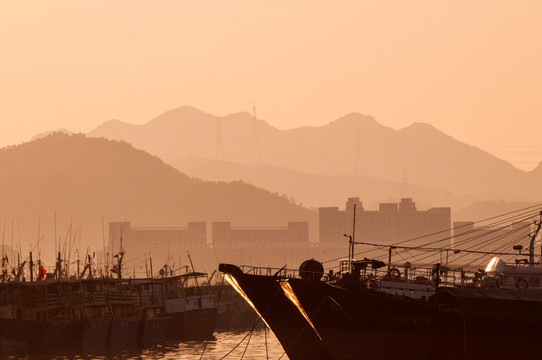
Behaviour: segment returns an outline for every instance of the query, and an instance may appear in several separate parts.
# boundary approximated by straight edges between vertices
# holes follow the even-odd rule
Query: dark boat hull
[[[364,289],[348,289],[321,282],[312,282],[299,279],[282,279],[292,290],[294,301],[288,300],[284,294],[277,293],[281,281],[270,277],[244,274],[238,269],[221,265],[221,271],[232,275],[269,325],[283,346],[291,360],[319,359],[348,360],[375,359],[379,360],[414,359],[478,360],[483,359],[501,360],[516,359],[530,360],[539,359],[542,346],[542,292],[538,291],[519,293],[513,290],[461,289],[439,289],[436,296],[428,300],[421,300]],[[295,352],[288,348],[288,343],[302,328],[306,334],[314,334],[305,338]],[[314,357],[314,348],[321,349],[322,356]]]
[[[147,319],[143,321],[140,326],[138,337],[138,342],[143,345],[147,345],[160,343],[166,340],[166,336],[169,323],[170,319],[165,317],[163,318]]]
[[[184,340],[188,339],[192,340],[212,338],[215,326],[216,316],[217,309],[209,308],[211,309],[200,309],[168,314],[170,318],[167,330],[167,338],[170,340]]]
[[[80,333],[82,324],[80,320],[58,320],[41,323],[39,322],[35,322],[30,336],[29,344],[38,347],[56,347],[68,345],[74,343],[74,334]]]
[[[458,346],[448,339],[453,350],[449,352],[449,348],[440,343],[434,323],[434,309],[431,303],[403,297],[395,299],[382,293],[363,291],[353,294],[340,288],[321,283],[313,283],[295,279],[288,281],[300,304],[322,339],[322,342],[331,355],[330,359],[345,360],[380,359],[456,359],[452,356]]]
[[[520,294],[514,290],[454,289],[440,289],[436,297],[426,301],[361,289],[346,289],[323,283],[314,283],[292,278],[289,282],[301,305],[308,315],[334,359],[455,359],[539,359],[542,346],[542,310],[541,293]]]
[[[9,347],[16,347],[27,346],[30,340],[30,337],[33,332],[35,325],[34,323],[29,321],[18,319],[2,319],[0,322],[0,345],[2,348]]]
[[[243,274],[239,268],[230,265],[220,264],[220,271],[232,276],[249,299],[257,311],[263,318],[272,330],[291,360],[316,360],[333,359],[316,333],[312,330],[298,310],[284,294],[280,284],[280,279],[270,276]]]
[[[107,344],[109,339],[109,335],[111,324],[111,318],[103,318],[101,319],[90,319],[83,322],[83,328],[81,337],[79,343],[83,345],[102,345]]]
[[[140,320],[135,318],[133,319],[112,319],[111,324],[109,340],[109,343],[113,345],[118,344],[135,344],[137,343]]]

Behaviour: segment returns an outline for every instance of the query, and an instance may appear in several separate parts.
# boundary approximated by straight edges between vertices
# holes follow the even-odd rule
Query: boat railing
[[[390,282],[431,286],[436,286],[437,278],[439,286],[451,287],[460,286],[480,286],[483,275],[483,273],[476,269],[450,268],[442,266],[437,269],[435,266],[406,267],[402,267],[390,265],[377,269],[364,269],[360,271],[359,278],[369,284],[382,283],[390,283]]]
[[[79,304],[83,301],[83,296],[79,293],[50,293],[48,294],[34,294],[27,296],[23,296],[21,299],[21,304],[24,306],[36,307],[45,305],[48,306],[63,306]]]
[[[358,276],[352,276],[352,278],[356,278],[365,283],[365,286],[373,287],[378,286],[380,282],[394,282],[406,284],[414,284],[430,286],[435,286],[437,277],[437,272],[436,267],[432,265],[408,266],[396,264],[390,264],[389,266],[373,269],[369,267],[359,270]],[[439,282],[439,286],[480,286],[484,274],[477,269],[451,268],[440,265],[438,278]],[[243,273],[256,275],[273,276],[281,278],[299,278],[299,269],[294,269],[252,266],[248,265],[241,265],[240,267]],[[343,265],[337,273],[330,271],[323,274],[322,281],[336,281],[343,277],[350,276],[349,268]]]
[[[57,306],[61,305],[63,306],[79,304],[81,303],[83,299],[82,294],[78,293],[63,293],[59,294],[55,293],[47,294],[47,305],[52,306]]]
[[[77,318],[75,315],[71,314],[57,314],[51,316],[50,319],[53,322],[63,322],[67,321],[76,320]]]
[[[299,273],[297,269],[288,269],[284,267],[283,268],[263,267],[254,266],[246,265],[241,265],[240,267],[243,273],[256,275],[273,276],[285,278],[294,278],[299,277],[298,274]]]
[[[107,303],[108,301],[108,294],[102,291],[96,291],[92,292],[84,293],[83,298],[83,302],[86,304],[100,304]]]
[[[43,297],[38,295],[31,295],[29,296],[25,296],[21,297],[21,302],[20,300],[21,305],[25,306],[36,307],[43,303],[42,298],[43,300]]]
[[[138,294],[134,294],[110,293],[109,296],[111,302],[122,302],[126,303],[139,302],[139,296]]]
[[[164,303],[165,300],[163,298],[159,293],[155,294],[144,294],[141,296],[140,303],[142,305],[155,305]]]

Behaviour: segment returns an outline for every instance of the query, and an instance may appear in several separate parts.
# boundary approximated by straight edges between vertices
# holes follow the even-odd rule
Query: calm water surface
[[[207,341],[197,341],[178,343],[174,343],[144,348],[110,348],[96,349],[91,348],[83,349],[78,348],[47,349],[36,351],[29,349],[1,350],[0,355],[1,359],[24,359],[35,360],[58,359],[101,359],[105,360],[122,359],[172,359],[195,360],[203,359],[214,360],[231,360],[235,359],[256,360],[268,359],[273,360],[288,360],[283,349],[272,332],[261,329],[253,331],[251,336],[249,331],[231,332],[215,332],[214,339]]]

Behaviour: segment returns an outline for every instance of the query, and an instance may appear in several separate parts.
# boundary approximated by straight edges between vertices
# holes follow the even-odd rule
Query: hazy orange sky
[[[308,125],[322,125],[350,112],[373,115],[379,123],[397,129],[419,122],[428,123],[459,140],[486,149],[524,169],[532,169],[542,158],[542,39],[542,1],[454,0],[376,1],[261,1],[257,0],[243,1],[63,1],[0,1],[0,146],[18,144],[41,132],[61,128],[76,132],[88,132],[102,122],[113,118],[140,125],[169,109],[189,104],[217,116],[251,109],[255,104],[259,117],[282,129]]]

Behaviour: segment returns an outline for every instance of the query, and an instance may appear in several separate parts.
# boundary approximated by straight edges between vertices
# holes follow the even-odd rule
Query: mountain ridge
[[[317,216],[316,212],[293,203],[290,199],[241,181],[227,182],[205,181],[187,176],[156,156],[135,148],[127,142],[87,137],[83,134],[65,135],[57,133],[50,136],[9,148],[0,149],[0,196],[3,200],[0,216],[5,222],[14,219],[20,226],[20,238],[33,240],[40,222],[41,235],[46,237],[42,242],[53,249],[54,236],[53,225],[58,225],[59,233],[63,233],[67,228],[82,229],[84,249],[102,242],[102,221],[129,221],[140,226],[184,227],[189,221],[207,221],[209,226],[211,221],[230,221],[235,226],[286,226],[287,221],[309,221],[315,226]],[[318,235],[314,226],[310,232],[314,241]]]
[[[254,122],[251,115],[245,112],[233,113],[221,117],[212,115],[192,107],[186,106],[168,111],[135,129],[126,130],[123,136],[96,130],[89,132],[89,136],[101,136],[122,139],[141,149],[156,155],[170,163],[193,155],[209,159],[217,158],[219,151],[223,154],[225,160],[238,163],[250,163],[254,161],[316,175],[366,175],[382,180],[399,182],[404,181],[425,187],[442,189],[451,193],[468,196],[491,193],[502,194],[503,199],[542,197],[542,191],[535,185],[542,177],[537,171],[528,173],[476,147],[462,143],[429,124],[417,122],[398,130],[379,124],[373,116],[356,113],[349,113],[320,127],[303,126],[281,131],[259,118]],[[167,127],[158,127],[151,124],[166,124],[156,120],[168,118]],[[289,194],[295,198],[297,194]]]

